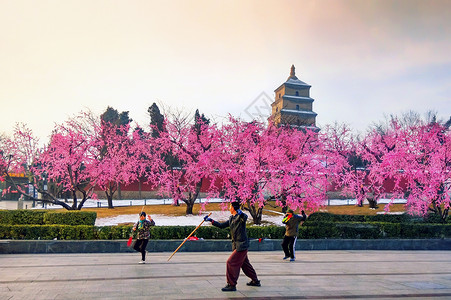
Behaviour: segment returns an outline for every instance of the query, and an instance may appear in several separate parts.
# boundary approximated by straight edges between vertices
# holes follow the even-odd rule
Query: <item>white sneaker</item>
[[[142,260],[138,263],[141,264],[145,264],[145,261]]]

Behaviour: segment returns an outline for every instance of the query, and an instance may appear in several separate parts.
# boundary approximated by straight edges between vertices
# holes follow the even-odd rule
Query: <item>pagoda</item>
[[[295,74],[295,66],[292,64],[290,75],[287,80],[278,87],[275,91],[275,101],[271,104],[272,108],[272,113],[270,118],[276,126],[289,126],[306,129],[306,128],[315,130],[315,131],[320,129],[316,127],[316,118],[317,114],[312,109],[314,99],[310,98],[310,90],[311,86],[297,78]]]

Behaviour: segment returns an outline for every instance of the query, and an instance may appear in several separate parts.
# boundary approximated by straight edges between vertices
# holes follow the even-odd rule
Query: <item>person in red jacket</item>
[[[285,254],[284,260],[290,258],[290,261],[295,261],[295,249],[298,232],[299,225],[301,222],[306,220],[307,216],[303,210],[301,212],[302,216],[296,215],[293,210],[290,209],[284,217],[282,221],[286,226],[286,230],[284,238],[282,243],[282,247]]]
[[[229,207],[230,214],[232,214],[227,221],[221,223],[213,220],[207,216],[203,219],[206,221],[210,221],[214,226],[221,228],[230,227],[230,233],[232,241],[232,253],[227,261],[226,270],[227,285],[221,290],[225,292],[232,291],[236,291],[236,286],[240,271],[241,268],[245,275],[249,277],[252,280],[246,284],[249,286],[262,286],[253,267],[249,261],[248,256],[249,241],[247,235],[246,227],[247,215],[241,211],[239,202],[232,202]]]

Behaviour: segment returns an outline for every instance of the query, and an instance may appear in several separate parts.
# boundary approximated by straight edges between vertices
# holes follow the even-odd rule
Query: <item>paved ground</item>
[[[150,253],[147,265],[138,265],[139,253],[105,254],[53,254],[31,255],[0,255],[0,299],[225,299],[229,298],[242,299],[393,299],[397,298],[420,299],[429,299],[434,298],[451,299],[451,251],[299,251],[297,262],[282,261],[282,251],[276,252],[250,252],[249,257],[257,272],[262,283],[261,287],[246,287],[247,278],[241,273],[236,292],[223,293],[219,290],[225,285],[225,262],[230,254],[225,252],[205,253],[178,253],[167,263],[170,253]]]

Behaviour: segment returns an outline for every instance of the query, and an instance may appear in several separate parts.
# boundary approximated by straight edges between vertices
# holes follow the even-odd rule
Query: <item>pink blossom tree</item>
[[[129,125],[115,126],[102,122],[101,131],[103,136],[96,140],[94,146],[98,149],[97,154],[93,162],[89,171],[92,182],[98,185],[105,193],[108,203],[108,208],[114,208],[113,203],[113,197],[120,184],[126,185],[137,179],[136,164],[136,158],[131,154],[132,141],[128,134],[129,129]]]
[[[9,166],[10,157],[7,157],[7,154],[5,154],[6,146],[5,148],[4,142],[5,138],[1,136],[0,137],[0,182],[4,182],[8,172]]]
[[[403,187],[399,183],[401,177],[407,181],[407,189],[406,194],[407,202],[406,206],[409,213],[419,215],[425,215],[430,211],[440,217],[441,221],[445,222],[448,216],[450,205],[451,181],[451,135],[448,127],[436,122],[429,122],[412,125],[399,136],[400,140],[397,148],[386,161],[385,166],[387,172],[391,172],[397,179],[397,188],[399,192],[403,192]]]
[[[391,173],[384,170],[385,160],[390,159],[390,153],[396,151],[396,149],[402,141],[404,134],[402,128],[395,118],[391,118],[386,125],[382,124],[373,127],[359,144],[359,154],[365,163],[366,184],[363,191],[364,195],[368,199],[370,208],[376,208],[378,200],[382,197],[386,195],[387,192],[384,187],[384,183],[389,180],[393,180]]]
[[[82,114],[64,123],[56,126],[51,136],[49,145],[44,149],[36,163],[32,168],[36,180],[46,180],[58,187],[61,191],[70,193],[73,202],[71,206],[57,199],[56,196],[44,190],[40,190],[50,199],[42,199],[44,201],[60,205],[70,210],[80,210],[88,199],[97,197],[94,193],[94,184],[91,183],[92,175],[90,172],[97,156],[97,150],[94,144],[99,133],[95,131],[95,127],[89,125],[93,118],[88,114]],[[79,194],[81,199],[78,201]]]
[[[146,132],[138,127],[133,131],[132,135],[131,144],[129,148],[129,155],[132,161],[128,163],[132,167],[130,171],[133,174],[130,180],[143,180],[145,181],[156,189],[159,188],[159,184],[161,179],[161,175],[167,167],[166,163],[162,154],[164,151],[157,142],[157,140],[153,137],[151,133]]]
[[[277,198],[276,204],[296,209],[300,208],[315,211],[324,204],[326,197],[327,177],[328,171],[323,162],[321,147],[316,133],[312,131],[297,130],[286,127],[280,128],[270,125],[266,128],[263,124],[256,122],[245,122],[231,118],[230,123],[222,127],[223,134],[220,155],[216,157],[218,171],[217,176],[223,180],[222,192],[227,201],[240,201],[250,213],[255,223],[260,225],[263,208],[268,198]]]
[[[161,157],[165,158],[166,167],[159,174],[159,183],[162,195],[167,195],[173,198],[175,204],[182,200],[186,205],[186,214],[193,214],[193,206],[199,195],[202,185],[206,178],[210,177],[213,171],[209,166],[209,159],[216,143],[218,142],[218,134],[215,125],[210,125],[207,119],[196,111],[193,125],[186,117],[178,116],[165,124],[165,130],[160,132],[155,139],[157,146],[153,148],[158,150]]]
[[[215,157],[214,163],[218,172],[214,175],[222,181],[221,194],[228,201],[239,201],[242,205],[246,205],[255,223],[260,225],[261,221],[262,212],[266,199],[266,192],[269,185],[271,177],[270,175],[273,170],[273,158],[278,158],[277,154],[273,156],[267,151],[268,143],[267,136],[261,136],[265,129],[262,123],[254,122],[248,123],[236,119],[230,118],[230,122],[221,128],[222,134],[219,155]]]
[[[57,198],[56,194],[48,189],[48,185],[49,181],[59,182],[59,178],[52,177],[48,176],[51,170],[47,170],[44,157],[46,150],[39,146],[39,140],[33,134],[32,130],[23,124],[17,124],[14,130],[13,136],[4,143],[3,157],[7,157],[6,169],[4,172],[4,178],[11,185],[9,189],[3,192],[9,191],[12,189],[34,201],[40,201],[62,206],[67,209],[74,209],[70,206]],[[14,179],[9,172],[20,173],[24,173],[28,179],[29,183],[21,184]],[[33,187],[42,197],[36,197],[27,193],[27,188],[28,184],[34,185]]]
[[[36,187],[42,188],[42,182],[34,182],[34,178],[33,167],[36,163],[39,156],[42,150],[39,144],[39,139],[33,134],[32,130],[22,123],[17,123],[14,128],[13,134],[11,138],[3,137],[1,145],[2,149],[0,150],[2,158],[1,157],[0,177],[11,185],[2,192],[4,193],[9,192],[12,190],[17,192],[24,196],[29,196],[32,200],[36,200],[33,196],[27,193],[28,183],[19,183],[10,173],[23,173],[30,183],[35,183]]]
[[[121,184],[126,185],[138,179],[138,157],[132,153],[133,140],[129,134],[131,121],[128,117],[128,112],[123,112],[119,114],[115,109],[108,107],[106,111],[101,115],[100,121],[94,122],[95,131],[101,133],[93,142],[94,147],[97,148],[97,154],[90,170],[92,183],[97,184],[105,193],[108,203],[108,208],[114,208],[113,203],[113,196],[119,188]]]
[[[342,189],[341,193],[346,196],[352,196],[356,198],[358,206],[362,206],[364,200],[366,196],[365,181],[367,176],[366,167],[367,163],[362,158],[360,154],[358,138],[353,133],[348,125],[335,123],[334,125],[327,125],[322,131],[322,141],[325,151],[333,155],[330,157],[335,157],[339,163],[337,164],[338,168],[333,176],[331,176],[331,183]],[[326,159],[330,156],[330,155],[325,155]]]
[[[98,118],[90,112],[84,112],[62,124],[56,126],[51,137],[49,145],[42,149],[38,147],[38,140],[34,138],[31,131],[23,125],[17,126],[13,138],[8,140],[3,145],[1,165],[4,176],[12,185],[14,189],[34,200],[60,205],[68,209],[81,209],[86,200],[97,196],[93,193],[95,185],[103,188],[111,200],[118,182],[126,184],[135,179],[144,171],[143,161],[139,160],[141,148],[146,147],[148,143],[137,137],[135,142],[128,134],[129,126],[108,126],[112,124],[101,123]],[[8,174],[12,172],[24,172],[36,189],[43,197],[38,199],[26,193],[26,187],[18,184]],[[73,200],[72,206],[64,201],[59,200],[59,196],[68,192]],[[82,198],[78,202],[78,197]]]
[[[339,186],[341,186],[344,195],[351,195],[356,198],[358,206],[362,206],[365,199],[367,199],[371,208],[376,208],[378,200],[387,194],[384,185],[388,180],[393,180],[393,174],[385,170],[385,160],[389,158],[389,153],[395,150],[399,141],[399,137],[402,136],[401,128],[395,120],[391,119],[385,124],[375,125],[361,140],[357,137],[353,135],[348,126],[335,124],[335,127],[327,127],[326,130],[328,137],[326,141],[331,149],[335,149],[340,156],[346,160],[342,170],[337,177]]]
[[[281,154],[281,160],[282,164],[277,167],[276,186],[280,194],[284,195],[286,199],[286,205],[293,209],[305,209],[311,212],[317,211],[324,205],[327,198],[327,189],[333,179],[342,168],[345,160],[332,149],[328,149],[327,136],[328,135],[311,130],[285,127],[278,129],[277,138],[283,150]],[[277,196],[277,190],[272,192]]]

